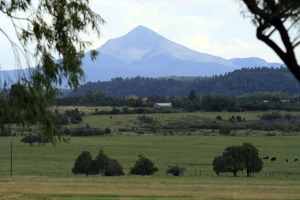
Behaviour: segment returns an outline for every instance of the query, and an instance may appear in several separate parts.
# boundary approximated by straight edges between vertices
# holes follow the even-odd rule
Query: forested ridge
[[[245,68],[221,75],[216,75],[212,77],[175,77],[153,78],[144,77],[126,78],[115,78],[108,81],[89,82],[81,86],[76,92],[72,92],[67,95],[70,97],[85,95],[88,91],[97,92],[102,91],[106,96],[117,97],[125,97],[131,95],[135,95],[139,97],[160,96],[186,96],[189,92],[193,90],[198,93],[218,93],[233,96],[237,96],[248,93],[263,92],[281,92],[290,95],[298,95],[300,91],[300,85],[287,68],[283,67],[279,68],[274,68],[261,67],[257,68]]]

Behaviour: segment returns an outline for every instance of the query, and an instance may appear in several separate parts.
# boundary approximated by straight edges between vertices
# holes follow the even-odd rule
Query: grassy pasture
[[[256,130],[247,130],[238,127],[245,126],[245,124],[255,123],[261,115],[268,112],[263,112],[203,112],[181,113],[161,113],[145,114],[145,116],[152,117],[156,123],[150,124],[142,123],[138,120],[138,116],[142,116],[143,114],[108,115],[91,115],[90,113],[84,116],[82,124],[76,125],[69,125],[66,127],[72,128],[88,125],[94,128],[104,129],[108,127],[112,130],[112,134],[134,134],[140,131],[147,134],[171,134],[169,133],[180,135],[190,134],[195,135],[218,135],[218,130],[207,129],[187,128],[192,125],[197,126],[205,124],[211,124],[214,120],[216,125],[224,125],[236,127],[230,130],[232,134],[240,136],[258,136],[270,134],[275,135],[298,135],[297,132],[262,131]],[[228,119],[233,116],[240,116],[246,120],[245,122],[236,122],[232,125]],[[282,115],[289,113],[293,115],[300,116],[300,112],[281,112]],[[93,110],[92,107],[81,108],[82,111]],[[224,119],[221,121],[217,121],[215,117],[220,116]],[[150,130],[152,128],[159,130],[155,132]],[[119,129],[124,129],[127,130],[123,132]],[[164,130],[163,126],[169,127]],[[107,107],[102,109],[108,109]],[[183,129],[179,127],[183,126]]]
[[[44,146],[35,146],[31,147],[19,142],[22,137],[0,138],[0,190],[0,199],[78,199],[300,199],[300,162],[294,162],[293,158],[300,157],[300,150],[299,145],[300,137],[296,136],[256,137],[191,136],[167,136],[131,135],[125,136],[118,135],[103,137],[72,137],[69,143],[52,146],[48,144]],[[239,145],[245,142],[249,142],[253,144],[259,149],[261,157],[268,155],[277,157],[277,162],[264,161],[264,170],[253,178],[242,177],[241,172],[238,178],[233,178],[231,174],[224,174],[219,178],[213,172],[211,164],[213,158],[222,153],[224,147],[231,145]],[[118,159],[123,166],[126,175],[122,177],[80,176],[74,177],[71,173],[71,169],[78,154],[84,150],[90,151],[92,155],[96,156],[100,148],[110,157]],[[140,152],[155,162],[159,169],[158,173],[150,177],[129,176],[128,172]],[[177,164],[188,169],[183,177],[166,176],[165,171],[169,165]],[[13,178],[9,177],[10,140],[13,139]],[[293,173],[287,178],[287,172]],[[284,162],[287,157],[289,162]],[[271,177],[270,172],[274,172]]]

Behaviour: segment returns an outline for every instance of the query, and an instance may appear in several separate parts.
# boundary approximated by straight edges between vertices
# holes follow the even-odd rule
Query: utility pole
[[[10,168],[10,176],[12,176],[12,138],[11,140],[11,161],[10,165],[11,163]]]

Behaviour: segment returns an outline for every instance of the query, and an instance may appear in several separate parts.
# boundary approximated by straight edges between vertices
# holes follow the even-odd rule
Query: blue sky
[[[171,40],[192,49],[200,52],[222,57],[227,59],[239,57],[259,57],[271,62],[282,62],[274,52],[262,42],[256,39],[255,34],[256,30],[250,18],[244,17],[241,12],[243,9],[240,0],[91,0],[90,4],[93,10],[104,18],[107,23],[101,27],[101,35],[100,39],[94,37],[84,38],[93,42],[92,49],[97,48],[104,44],[107,40],[119,37],[127,33],[138,25],[143,25]],[[0,51],[1,55],[0,66],[3,69],[10,69],[15,68],[16,64],[13,54],[5,37],[0,35],[1,46]],[[4,20],[0,23],[12,36],[13,30],[9,26],[9,22]],[[299,56],[300,52],[298,46],[297,53],[298,62],[300,60]]]

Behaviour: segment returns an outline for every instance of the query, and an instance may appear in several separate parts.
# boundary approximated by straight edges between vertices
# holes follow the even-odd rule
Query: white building
[[[154,106],[154,108],[161,109],[168,109],[172,108],[172,103],[155,103]]]

